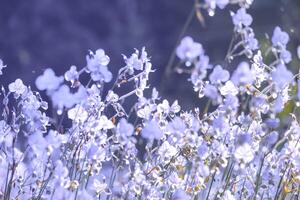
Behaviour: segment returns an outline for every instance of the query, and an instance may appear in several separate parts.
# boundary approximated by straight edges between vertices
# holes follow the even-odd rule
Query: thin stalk
[[[245,177],[243,184],[243,186],[240,192],[240,198],[238,199],[242,199],[242,194],[244,193],[242,193],[244,189],[246,180],[246,179]]]
[[[281,177],[279,182],[277,188],[275,195],[275,198],[273,199],[277,199],[277,198],[279,194],[279,190],[284,177],[287,169],[288,167],[288,165],[287,165],[282,176]]]
[[[165,72],[165,76],[168,77],[170,76],[172,66],[176,57],[176,49],[180,42],[182,37],[183,37],[189,26],[193,19],[195,15],[195,11],[196,11],[195,5],[193,5],[192,9],[183,27],[183,28],[180,33],[175,46],[166,67]]]
[[[255,191],[254,196],[254,200],[256,200],[256,196],[258,192],[259,188],[259,182],[260,178],[263,165],[265,159],[265,155],[264,155],[262,160],[261,163],[258,174],[257,174],[256,178]]]
[[[53,174],[53,171],[51,171],[47,179],[39,193],[36,200],[40,200],[44,191],[50,180]]]
[[[210,199],[209,198],[209,197],[211,190],[214,180],[215,174],[216,176],[216,171],[215,171],[212,177],[212,178],[209,189],[207,196],[206,195],[206,200]]]

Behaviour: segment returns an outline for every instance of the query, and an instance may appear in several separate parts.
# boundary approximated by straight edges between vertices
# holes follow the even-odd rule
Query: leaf
[[[284,106],[284,108],[282,112],[278,113],[278,117],[281,119],[282,119],[286,117],[291,113],[292,113],[295,107],[295,101],[291,100],[289,100],[289,102],[288,100]]]

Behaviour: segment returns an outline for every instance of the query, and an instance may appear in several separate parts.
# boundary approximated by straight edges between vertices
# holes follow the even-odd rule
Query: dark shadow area
[[[151,84],[159,88],[163,88],[160,95],[170,100],[178,99],[186,110],[199,103],[190,83],[186,81],[188,77],[184,75],[172,74],[168,80],[164,78],[165,67],[175,46],[182,28],[194,2],[190,0],[162,0],[158,1],[148,0],[90,0],[86,1],[76,0],[69,1],[31,0],[23,1],[15,0],[2,1],[0,3],[0,57],[8,66],[5,70],[5,75],[0,77],[0,82],[6,85],[20,77],[26,84],[34,86],[34,81],[37,76],[42,74],[43,70],[49,67],[53,68],[57,74],[62,75],[72,64],[80,68],[86,65],[85,56],[89,49],[94,50],[102,47],[111,58],[110,68],[115,74],[124,64],[121,54],[129,55],[137,48],[145,46],[152,59],[152,63],[157,71],[151,76]],[[294,52],[300,40],[300,0],[257,0],[249,11],[254,18],[253,27],[259,40],[265,40],[265,33],[271,35],[275,26],[279,25],[290,34],[291,40],[290,50]],[[231,38],[233,25],[228,10],[236,11],[236,7],[229,7],[224,10],[218,9],[214,17],[210,17],[203,11],[206,23],[203,28],[195,16],[185,35],[190,35],[197,41],[202,43],[214,64],[222,63]],[[236,66],[232,65],[231,70]]]

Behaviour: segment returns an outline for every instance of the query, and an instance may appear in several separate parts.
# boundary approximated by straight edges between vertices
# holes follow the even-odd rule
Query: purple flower
[[[291,62],[292,58],[291,54],[288,50],[284,49],[280,52],[280,58],[284,63],[288,63]]]
[[[230,75],[228,71],[223,69],[222,66],[218,65],[216,66],[215,66],[212,73],[210,74],[209,79],[212,84],[217,84],[222,82],[226,82],[229,79]]]
[[[119,122],[116,129],[116,132],[122,136],[126,136],[128,137],[132,135],[134,131],[134,128],[132,124],[128,123],[126,119],[122,118]]]
[[[239,107],[239,101],[237,97],[229,94],[229,96],[228,94],[224,100],[224,106],[226,109],[235,110]]]
[[[254,50],[258,49],[259,45],[258,44],[257,38],[256,40],[255,35],[252,31],[250,34],[246,34],[245,37],[246,44],[247,48],[251,49],[249,50]]]
[[[270,146],[275,144],[277,141],[279,137],[279,136],[278,132],[274,131],[272,131],[272,132],[268,134],[265,138],[264,143],[265,141],[266,145]]]
[[[181,60],[186,61],[193,61],[196,57],[200,56],[204,52],[201,44],[194,41],[191,37],[187,36],[181,40],[181,41],[180,45],[177,47],[176,52],[177,55]]]
[[[59,89],[52,94],[51,98],[54,106],[60,109],[61,109],[65,108],[63,107],[70,108],[75,104],[75,100],[74,97],[70,91],[69,87],[66,85],[62,85]]]
[[[216,87],[212,85],[208,84],[209,85],[206,85],[203,92],[204,92],[205,96],[206,96],[217,102],[218,102],[218,101],[220,98],[220,96]]]
[[[153,120],[152,120],[148,122],[147,122],[145,126],[142,131],[142,135],[143,137],[151,140],[156,139],[158,140],[162,138],[163,137],[163,133],[160,128],[157,121]]]
[[[247,13],[245,8],[240,8],[237,12],[237,13],[232,16],[233,21],[234,25],[239,26],[243,25],[246,26],[250,26],[253,20],[251,16]]]
[[[223,9],[229,4],[229,0],[216,0],[216,2],[217,6],[221,9]]]
[[[280,120],[277,118],[272,119],[274,118],[272,118],[268,118],[270,119],[266,119],[265,123],[268,127],[273,129],[278,128],[280,124]]]
[[[35,83],[38,89],[41,90],[53,91],[57,89],[63,81],[63,77],[59,76],[59,77],[56,76],[54,72],[51,68],[47,68],[44,72],[43,75],[39,76],[36,80]]]
[[[168,129],[173,133],[175,133],[177,135],[182,135],[186,129],[186,126],[184,122],[181,118],[176,116],[168,125]]]
[[[237,86],[240,85],[252,84],[253,82],[255,77],[253,75],[250,69],[250,67],[248,63],[246,62],[241,62],[238,66],[236,70],[234,72],[231,79],[233,83]]]
[[[293,74],[288,70],[284,64],[281,64],[277,66],[277,68],[273,71],[272,71],[271,75],[273,82],[274,80],[275,85],[278,90],[282,90],[283,88],[287,86],[292,82],[293,78]]]
[[[199,58],[195,64],[195,68],[200,72],[201,72],[203,76],[206,76],[206,71],[207,69],[211,69],[212,67],[212,66],[209,62],[209,57],[206,55],[202,54]]]
[[[277,113],[281,112],[284,108],[284,104],[285,104],[287,99],[284,98],[283,95],[279,94],[275,100],[273,105],[273,109],[272,107],[273,112]]]
[[[188,200],[192,197],[188,196],[188,195],[184,190],[180,189],[177,189],[179,190],[175,190],[177,191],[173,194],[171,199],[174,200]]]
[[[274,30],[272,38],[272,42],[274,46],[285,47],[289,41],[289,35],[285,32],[281,30],[281,28],[277,26]]]
[[[218,117],[213,120],[213,125],[212,123],[213,128],[218,132],[216,133],[226,133],[230,128],[229,123],[228,125],[228,120],[226,120],[226,119],[221,113]]]

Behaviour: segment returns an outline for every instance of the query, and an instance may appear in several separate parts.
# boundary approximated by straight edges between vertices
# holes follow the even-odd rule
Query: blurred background
[[[57,75],[62,75],[72,64],[82,69],[86,64],[85,56],[89,49],[94,51],[99,48],[103,48],[111,58],[110,69],[116,73],[124,64],[121,54],[130,55],[135,48],[140,49],[145,46],[151,58],[152,64],[157,71],[151,75],[151,85],[157,87],[162,97],[171,101],[178,99],[184,109],[191,109],[195,104],[199,104],[197,96],[193,91],[191,83],[187,81],[188,75],[171,74],[167,79],[164,75],[165,69],[186,20],[194,4],[194,0],[161,0],[157,1],[149,0],[67,0],[63,1],[47,0],[0,0],[0,57],[8,67],[4,69],[4,76],[0,76],[0,83],[7,84],[13,81],[17,78],[21,78],[25,84],[30,85],[35,89],[34,82],[36,77],[49,67],[53,68]],[[253,27],[259,40],[264,42],[266,38],[265,33],[271,36],[275,26],[279,25],[290,34],[291,40],[289,48],[294,54],[300,41],[300,0],[255,0],[253,5],[249,10],[253,17]],[[203,11],[206,24],[204,28],[195,16],[185,34],[193,37],[196,41],[201,43],[214,64],[222,63],[231,39],[233,26],[228,10],[236,11],[237,7],[228,7],[224,10],[218,9],[214,17],[210,17]],[[289,66],[298,71],[298,66]],[[231,69],[237,67],[232,63]]]

